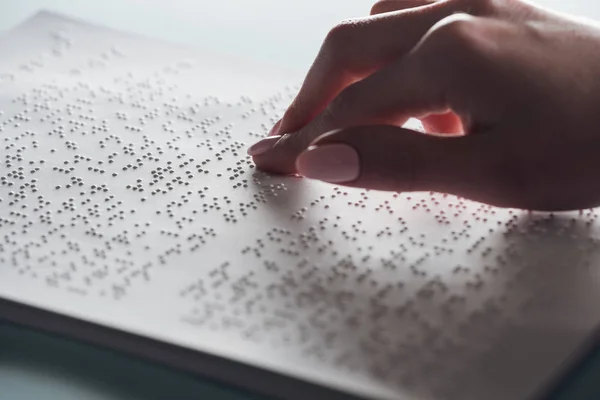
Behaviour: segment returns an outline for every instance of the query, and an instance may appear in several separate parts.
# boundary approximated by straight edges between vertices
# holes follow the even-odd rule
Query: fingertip
[[[290,163],[281,161],[276,158],[271,157],[267,155],[259,155],[257,156],[253,156],[253,161],[255,165],[257,170],[268,173],[278,175],[283,175],[283,176],[296,174],[295,166],[293,161]]]
[[[259,143],[268,142],[266,150],[264,148],[252,155],[254,163],[258,169],[265,172],[283,175],[287,175],[295,173],[295,161],[301,149],[297,150],[291,138],[291,134],[275,136],[265,138]],[[255,146],[259,146],[258,142]]]
[[[277,143],[281,138],[281,136],[269,136],[264,138],[250,146],[247,150],[247,154],[254,157],[261,155],[271,150]]]

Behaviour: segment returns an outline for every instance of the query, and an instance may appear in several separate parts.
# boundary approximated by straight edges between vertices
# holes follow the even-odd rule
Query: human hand
[[[248,149],[258,168],[269,172],[299,175],[347,186],[400,192],[415,191],[434,191],[448,193],[497,206],[544,210],[581,209],[600,205],[600,111],[600,29],[591,23],[560,15],[519,0],[386,0],[375,5],[370,17],[343,22],[330,31],[297,96],[269,137]],[[427,133],[400,128],[411,116],[420,119]]]

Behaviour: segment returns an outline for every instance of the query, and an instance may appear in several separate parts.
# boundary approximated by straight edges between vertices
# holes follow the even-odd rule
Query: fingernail
[[[267,136],[274,136],[279,134],[279,129],[281,125],[282,119],[281,119],[272,127]]]
[[[358,178],[360,171],[359,155],[354,148],[345,144],[326,144],[328,145],[314,146],[310,147],[299,156],[296,161],[296,167],[298,172],[305,177],[332,183],[336,183],[351,182]]]
[[[251,156],[256,156],[264,153],[271,149],[282,136],[269,136],[257,142],[248,148],[247,154]]]

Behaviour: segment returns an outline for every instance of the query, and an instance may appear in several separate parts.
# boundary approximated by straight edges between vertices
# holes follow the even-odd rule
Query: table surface
[[[217,1],[181,0],[104,0],[100,2],[85,0],[3,0],[0,5],[0,31],[9,29],[38,11],[44,9],[59,12],[109,27],[272,63],[288,69],[306,70],[319,47],[323,37],[331,26],[341,19],[363,15],[369,11],[372,0],[300,0],[296,1],[264,0],[221,0]],[[220,400],[261,399],[259,396],[103,349],[36,332],[0,321],[0,400],[31,400],[35,399],[56,400],[153,400],[172,398],[179,400],[206,398]],[[552,396],[551,400],[584,400],[600,398],[600,346],[590,354],[569,376]],[[595,0],[541,0],[540,3],[558,10],[600,19],[600,3]],[[306,21],[310,21],[311,28],[307,30]]]

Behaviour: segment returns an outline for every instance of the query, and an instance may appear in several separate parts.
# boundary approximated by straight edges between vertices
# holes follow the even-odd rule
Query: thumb
[[[493,196],[498,204],[498,200],[489,183],[490,176],[494,171],[496,153],[492,141],[496,135],[440,136],[425,134],[393,126],[363,126],[334,131],[318,137],[296,160],[296,171],[305,177],[348,186],[378,190],[402,192],[409,191],[436,191],[454,194],[473,199],[486,200]]]

